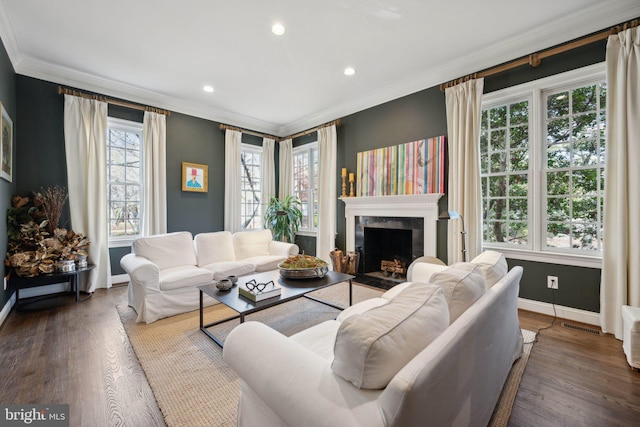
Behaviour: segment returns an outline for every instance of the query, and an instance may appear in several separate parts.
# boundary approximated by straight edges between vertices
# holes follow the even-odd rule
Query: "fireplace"
[[[382,261],[403,263],[408,267],[413,260],[423,255],[436,256],[436,226],[438,215],[438,201],[442,194],[423,194],[419,195],[385,196],[340,198],[345,203],[346,231],[346,250],[360,252],[360,262],[357,280],[387,289],[398,283],[406,281],[405,274],[385,274],[381,267]]]

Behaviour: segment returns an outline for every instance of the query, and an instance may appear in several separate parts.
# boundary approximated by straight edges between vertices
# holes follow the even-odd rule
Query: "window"
[[[304,232],[313,232],[317,231],[318,217],[318,149],[317,142],[297,147],[293,149],[293,195],[297,197],[301,202],[301,208],[303,216],[302,222],[299,231]]]
[[[242,229],[255,229],[262,228],[263,223],[261,209],[261,180],[262,148],[260,147],[246,144],[242,144],[241,153],[241,223]]]
[[[109,242],[111,247],[129,245],[141,232],[143,178],[142,167],[142,143],[143,127],[141,123],[109,118],[107,136],[107,206]]]
[[[606,85],[603,65],[599,64],[486,95],[483,99],[480,148],[484,246],[496,248],[520,258],[550,262],[564,262],[573,257],[575,265],[596,266],[601,256],[602,247],[606,108]]]

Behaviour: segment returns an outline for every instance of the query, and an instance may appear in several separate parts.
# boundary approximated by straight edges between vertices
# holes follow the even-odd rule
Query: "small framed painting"
[[[0,103],[1,108],[0,129],[0,177],[12,183],[13,165],[13,123],[4,106]]]
[[[207,165],[184,162],[182,162],[182,191],[197,192],[208,192],[208,167]]]

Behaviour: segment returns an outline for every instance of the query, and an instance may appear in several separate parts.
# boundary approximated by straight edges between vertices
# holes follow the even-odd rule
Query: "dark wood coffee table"
[[[301,297],[305,297],[321,303],[341,310],[345,308],[317,298],[307,295],[310,292],[347,281],[349,282],[349,305],[352,305],[352,279],[356,276],[330,271],[323,278],[299,279],[281,278],[278,270],[239,277],[238,284],[245,283],[252,279],[259,283],[264,283],[273,280],[281,289],[281,296],[266,299],[255,303],[239,295],[237,284],[230,291],[221,291],[216,288],[215,283],[198,286],[200,293],[200,330],[203,332],[222,348],[224,343],[207,329],[212,326],[239,318],[242,324],[245,319],[245,315],[263,310],[270,307]],[[203,312],[203,297],[204,293],[234,310],[238,315],[204,325]]]

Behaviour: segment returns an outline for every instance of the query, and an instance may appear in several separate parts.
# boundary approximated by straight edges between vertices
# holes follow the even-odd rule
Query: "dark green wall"
[[[16,76],[12,65],[2,42],[0,40],[0,101],[11,118],[13,122],[14,142],[14,171],[13,184],[0,178],[0,251],[3,261],[6,255],[7,241],[7,211],[11,206],[11,199],[15,191],[15,184],[17,181],[15,174],[16,169],[15,154],[17,150],[15,143],[18,132],[19,123],[16,111]],[[13,293],[12,289],[4,290],[4,285],[0,289],[0,310],[7,302]],[[3,267],[3,277],[5,275]]]

